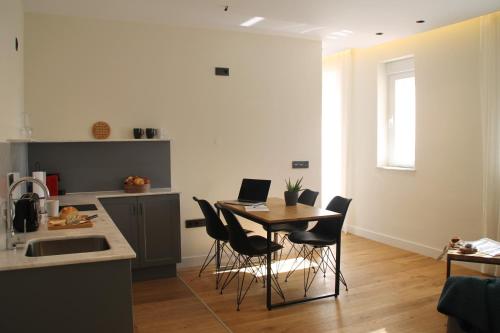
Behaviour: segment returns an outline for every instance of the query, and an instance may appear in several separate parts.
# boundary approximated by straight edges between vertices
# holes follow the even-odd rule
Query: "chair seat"
[[[229,226],[227,225],[225,225],[225,227],[228,232],[228,237],[226,238],[217,239],[220,241],[228,242],[229,240]],[[251,230],[243,229],[246,234],[247,234],[254,232]]]
[[[293,223],[279,223],[275,224],[265,225],[264,228],[267,232],[268,227],[272,232],[283,232],[290,233],[300,231],[304,231],[306,230],[308,226],[308,222],[295,222]]]
[[[244,229],[243,229],[246,234],[252,233],[253,231],[252,230]],[[230,226],[226,225],[225,226],[229,233],[229,227]]]
[[[291,242],[299,244],[305,244],[315,246],[327,246],[336,244],[337,239],[333,238],[317,233],[309,231],[300,231],[291,233],[288,237]]]
[[[267,239],[261,236],[254,235],[256,236],[253,236],[247,237],[253,248],[253,251],[250,253],[243,253],[246,255],[252,256],[263,255],[267,253]],[[271,242],[271,252],[273,252],[281,249],[282,247],[281,245],[274,242]]]

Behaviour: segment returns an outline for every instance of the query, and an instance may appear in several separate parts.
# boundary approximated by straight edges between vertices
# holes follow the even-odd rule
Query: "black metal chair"
[[[279,223],[270,225],[271,231],[275,233],[281,232],[290,233],[296,231],[303,231],[307,230],[309,222],[305,222],[283,223]],[[316,200],[319,193],[308,189],[305,189],[300,195],[298,199],[298,203],[305,204],[305,205],[314,206]]]
[[[201,275],[211,262],[215,260],[216,272],[216,289],[219,289],[219,284],[223,277],[220,270],[222,257],[225,254],[228,258],[227,266],[231,265],[231,261],[234,256],[233,250],[229,248],[228,241],[229,243],[229,235],[228,226],[224,225],[224,224],[212,206],[208,201],[194,197],[192,199],[198,203],[206,221],[206,232],[214,240],[208,253],[200,269],[198,276],[201,277]],[[245,230],[246,234],[252,231]]]
[[[274,234],[274,241],[280,244],[284,249],[285,245],[285,241],[288,239],[288,235],[293,232],[302,231],[307,230],[309,222],[305,222],[283,223],[274,224],[269,226],[271,230]],[[305,204],[313,207],[319,194],[320,193],[307,189],[305,189],[301,194],[298,199],[298,203]],[[289,257],[293,250],[297,252],[299,251],[292,242],[289,242],[290,248],[284,260],[285,262]],[[281,262],[282,256],[282,248],[277,258],[275,256],[275,260],[279,258],[280,263]],[[283,234],[280,240],[279,235],[281,233]],[[267,230],[267,225],[263,228]],[[294,266],[292,263],[292,267]],[[279,264],[278,269],[279,271]]]
[[[289,240],[294,243],[302,245],[303,260],[296,268],[287,273],[287,279],[305,260],[309,260],[310,264],[306,275],[306,271],[304,268],[304,297],[306,297],[308,291],[318,272],[322,271],[325,278],[327,270],[331,270],[335,274],[338,268],[340,280],[348,291],[347,284],[340,268],[335,266],[335,256],[330,247],[331,245],[335,245],[340,238],[343,225],[349,206],[352,200],[338,196],[331,200],[326,209],[332,211],[342,214],[338,218],[336,222],[330,221],[319,221],[310,231],[300,231],[294,232],[289,235]],[[311,277],[311,271],[313,262],[317,265],[319,269],[315,269]],[[310,246],[310,250],[307,252],[306,246]],[[318,264],[317,257],[321,258]]]
[[[237,270],[232,277],[237,276],[238,285],[237,290],[237,310],[240,311],[240,306],[250,287],[256,279],[258,274],[265,275],[266,260],[267,252],[267,239],[261,236],[248,236],[236,217],[232,212],[222,207],[219,207],[229,227],[229,242],[236,254],[237,258],[229,271]],[[279,285],[274,274],[270,278],[275,282],[270,285],[280,297],[284,300],[284,294]],[[272,252],[276,252],[282,248],[280,244],[272,242],[270,248]],[[245,273],[251,273],[252,279],[244,290]],[[241,273],[244,275],[240,278]]]

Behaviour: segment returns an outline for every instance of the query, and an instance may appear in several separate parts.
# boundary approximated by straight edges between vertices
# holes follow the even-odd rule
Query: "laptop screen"
[[[242,201],[261,202],[266,202],[271,183],[271,180],[247,179],[243,179],[240,189],[238,200]]]

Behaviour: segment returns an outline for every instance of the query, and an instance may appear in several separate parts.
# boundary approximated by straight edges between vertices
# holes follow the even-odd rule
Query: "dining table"
[[[310,296],[274,303],[272,301],[272,255],[271,251],[272,237],[272,230],[269,226],[280,223],[289,223],[323,221],[327,221],[330,223],[341,223],[342,214],[319,208],[298,203],[292,206],[287,206],[284,200],[280,198],[271,197],[266,201],[267,211],[256,211],[246,208],[250,206],[240,205],[224,201],[218,201],[218,214],[221,208],[227,209],[236,215],[262,225],[267,232],[266,275],[266,305],[268,310],[279,307],[331,297],[337,298],[339,294],[341,255],[341,235],[339,235],[336,243],[335,262],[336,266],[335,275],[335,292],[309,297]]]

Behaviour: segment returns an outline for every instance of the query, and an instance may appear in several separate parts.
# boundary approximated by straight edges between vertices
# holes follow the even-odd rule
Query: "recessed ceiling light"
[[[376,35],[380,36],[384,34],[383,32],[377,32]]]
[[[253,26],[254,25],[263,20],[265,19],[262,17],[254,17],[240,24],[240,26],[247,27]]]
[[[303,34],[315,31],[324,29],[326,27],[313,27],[311,28],[305,29],[302,31],[299,32],[302,34]]]
[[[343,33],[348,34],[353,34],[353,31],[345,29],[344,29],[340,31]]]
[[[425,23],[425,20],[417,20],[416,23],[420,24]]]

